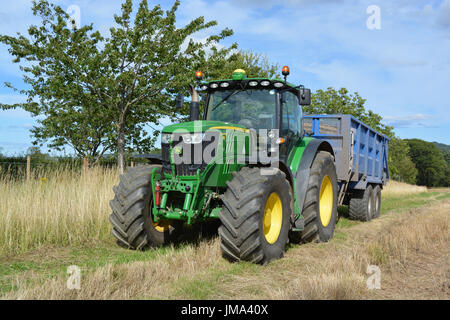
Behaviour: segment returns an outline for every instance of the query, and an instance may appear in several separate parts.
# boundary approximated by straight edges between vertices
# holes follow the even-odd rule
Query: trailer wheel
[[[374,203],[373,191],[373,187],[370,185],[368,185],[365,190],[355,190],[351,196],[349,206],[349,217],[355,220],[366,221],[370,221],[373,216]]]
[[[231,261],[250,261],[254,263],[265,264],[272,260],[283,256],[287,242],[293,201],[289,183],[286,179],[284,173],[278,169],[274,169],[273,175],[261,175],[260,168],[243,167],[239,172],[234,172],[232,181],[227,182],[228,187],[223,197],[223,206],[219,216],[222,224],[219,228],[219,234],[221,241],[221,248],[223,256]]]
[[[295,243],[304,242],[325,242],[331,239],[334,233],[337,216],[337,181],[336,170],[332,155],[324,151],[319,151],[316,155],[312,165],[308,185],[305,201],[302,212],[305,220],[305,229],[301,232],[291,232],[291,241]]]
[[[373,190],[373,210],[372,219],[378,218],[380,216],[381,200],[381,188],[378,184]]]
[[[151,176],[152,170],[156,167],[160,171],[161,165],[149,165],[130,168],[125,174],[121,175],[119,185],[114,188],[115,198],[109,202],[112,212],[109,219],[113,226],[112,232],[120,246],[132,249],[143,250],[151,246],[156,247],[167,243],[175,239],[176,235],[181,228],[181,225],[170,221],[162,221],[155,223],[151,214],[152,201],[151,180]]]

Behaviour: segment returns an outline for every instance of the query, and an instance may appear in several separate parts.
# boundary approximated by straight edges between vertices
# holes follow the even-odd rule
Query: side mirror
[[[180,94],[177,95],[176,99],[176,103],[175,105],[176,109],[181,109],[183,107],[184,101],[184,95],[180,93]]]
[[[309,89],[304,88],[300,88],[299,91],[299,104],[303,106],[304,105],[310,105],[311,103],[311,90]]]

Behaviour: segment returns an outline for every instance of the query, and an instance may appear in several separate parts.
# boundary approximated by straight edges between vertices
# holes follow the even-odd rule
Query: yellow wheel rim
[[[153,220],[153,225],[157,231],[162,233],[163,232],[168,231],[171,225],[172,224],[168,221],[164,221],[160,220],[161,221],[155,222]]]
[[[321,222],[324,227],[328,226],[332,216],[333,206],[333,188],[332,183],[330,178],[327,174],[323,179],[321,184],[319,202],[319,206],[320,218]]]
[[[264,233],[266,240],[270,245],[276,242],[279,236],[281,230],[282,222],[282,203],[280,198],[277,193],[273,192],[275,193],[271,193],[267,200],[265,207],[263,221],[263,227]]]

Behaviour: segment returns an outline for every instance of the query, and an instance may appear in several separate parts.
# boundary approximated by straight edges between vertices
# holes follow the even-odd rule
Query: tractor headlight
[[[262,86],[269,86],[270,85],[270,81],[264,80],[265,81],[261,81],[260,84]]]
[[[280,82],[275,82],[274,85],[275,86],[273,87],[280,88],[284,86],[284,83]]]
[[[161,138],[161,143],[168,144],[172,139],[171,140],[172,136],[170,133],[162,133]]]

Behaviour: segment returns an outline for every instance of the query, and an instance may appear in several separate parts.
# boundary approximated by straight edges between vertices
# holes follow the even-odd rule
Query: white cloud
[[[393,126],[396,128],[431,128],[438,127],[438,122],[435,116],[427,114],[422,114],[418,113],[420,114],[415,114],[399,116],[385,116],[383,120],[388,125]]]

